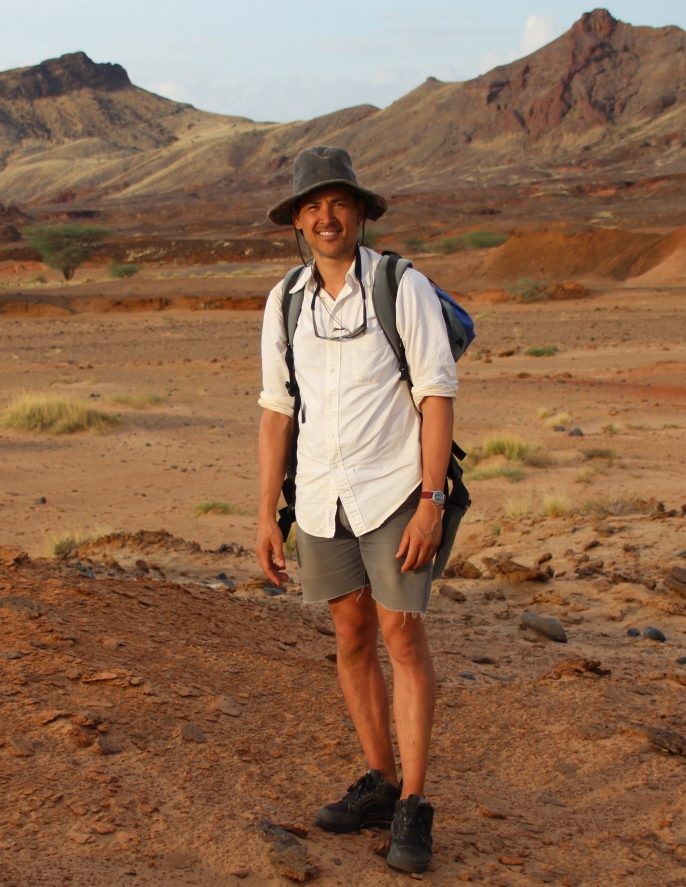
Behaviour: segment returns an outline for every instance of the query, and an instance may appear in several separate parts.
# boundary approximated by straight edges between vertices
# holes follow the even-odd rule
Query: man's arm
[[[285,570],[285,561],[283,549],[284,540],[276,520],[276,514],[279,497],[289,457],[293,427],[293,419],[285,414],[264,408],[261,419],[258,440],[259,488],[259,502],[257,544],[256,552],[259,563],[266,576],[277,586],[288,580]]]
[[[422,420],[421,435],[422,473],[422,490],[443,490],[451,452],[453,429],[453,398],[434,396],[426,396],[421,403]],[[422,499],[404,532],[396,557],[405,559],[400,572],[406,572],[420,568],[430,561],[438,548],[441,539],[443,510],[427,499]]]

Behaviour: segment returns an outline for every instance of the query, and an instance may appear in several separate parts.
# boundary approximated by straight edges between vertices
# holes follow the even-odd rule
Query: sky
[[[96,62],[117,62],[125,67],[133,84],[207,111],[281,122],[306,119],[362,103],[384,107],[433,76],[446,81],[463,81],[530,53],[566,32],[582,14],[595,8],[592,4],[565,0],[552,4],[534,0],[492,0],[484,5],[456,0],[352,0],[333,4],[303,0],[122,0],[110,4],[89,0],[0,0],[2,35],[0,43],[0,71],[32,64],[82,49]],[[685,0],[618,0],[607,7],[614,17],[634,25],[686,27]]]

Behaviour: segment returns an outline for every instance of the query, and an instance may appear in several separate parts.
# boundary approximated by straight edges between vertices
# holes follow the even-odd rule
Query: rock
[[[665,586],[671,590],[676,592],[686,598],[686,569],[678,566],[674,566],[664,579]]]
[[[95,573],[91,566],[83,565],[80,561],[76,561],[74,565],[75,565],[80,574],[88,578],[95,578]]]
[[[262,589],[263,593],[268,596],[277,596],[285,594],[285,590],[281,588],[273,586],[268,585],[264,585]]]
[[[607,676],[611,674],[611,670],[603,668],[599,660],[579,659],[563,660],[555,666],[553,670],[553,676],[559,679],[564,675],[581,675],[587,673],[594,674],[598,676]]]
[[[553,617],[547,617],[526,611],[521,615],[521,625],[526,628],[529,628],[559,643],[567,643],[568,639],[567,635],[561,623]]]
[[[466,596],[458,589],[448,584],[442,584],[439,588],[439,593],[440,595],[458,603],[462,603],[466,601]]]
[[[653,727],[646,727],[642,725],[632,725],[631,731],[645,736],[651,744],[656,749],[680,756],[686,756],[686,737],[672,730]]]
[[[44,496],[40,496],[40,497],[35,500],[34,499],[34,504],[39,505],[43,505],[47,504],[47,498]]]
[[[449,562],[443,572],[443,576],[447,579],[456,578],[476,579],[481,578],[482,572],[473,564],[469,561],[461,558],[455,558]]]
[[[466,680],[476,681],[476,677],[473,673],[467,672],[461,672],[458,676]]]
[[[3,658],[10,661],[18,660],[24,658],[27,654],[20,651],[9,651],[3,654]]]
[[[171,853],[164,857],[164,861],[172,868],[179,870],[183,870],[191,868],[196,863],[197,859],[193,854],[180,851]]]
[[[492,665],[496,664],[495,660],[489,656],[483,655],[478,655],[476,656],[470,657],[470,661],[476,664]]]
[[[236,589],[236,583],[231,579],[223,572],[221,572],[217,575],[216,579],[222,583],[226,588],[232,591]]]
[[[121,753],[123,749],[108,733],[102,733],[98,735],[95,747],[98,752],[103,755],[115,755]]]
[[[569,432],[569,436],[576,437],[580,437],[584,436],[584,433],[581,428],[577,427],[573,427]]]
[[[46,608],[38,601],[18,595],[9,595],[0,598],[0,607],[4,607],[19,613],[25,613],[34,618],[45,614]]]
[[[483,562],[494,575],[502,576],[510,583],[517,584],[529,581],[547,582],[554,577],[554,570],[550,565],[542,569],[528,567],[520,564],[507,555],[502,555],[496,558],[487,556],[482,558]]]
[[[640,635],[640,630],[636,628],[630,627],[632,628],[627,629],[627,636],[634,637],[639,637]]]
[[[283,828],[268,821],[263,821],[258,826],[257,830],[260,837],[270,844],[268,853],[269,859],[277,873],[286,878],[297,883],[306,883],[318,876],[318,869],[309,861],[307,852],[297,838]]]
[[[524,858],[520,856],[516,855],[508,854],[502,854],[499,858],[499,862],[504,865],[509,866],[523,866],[525,862]]]
[[[651,626],[648,626],[643,629],[643,636],[650,639],[660,642],[666,642],[666,637],[663,632],[659,629]]]
[[[537,566],[539,566],[551,560],[553,556],[551,552],[545,552],[538,557],[535,562]]]
[[[676,554],[677,557],[682,558],[686,558],[686,549],[684,549]]]
[[[676,664],[682,665],[686,665],[686,656],[683,656],[676,659]]]
[[[241,716],[242,712],[241,706],[239,705],[229,697],[222,697],[215,704],[214,709],[230,717],[236,718]]]
[[[32,757],[34,753],[33,743],[30,741],[24,738],[9,736],[7,740],[8,749],[13,756],[24,758]]]
[[[123,646],[123,642],[115,638],[106,638],[102,640],[102,645],[105,649],[110,650],[115,650],[122,646]]]
[[[186,741],[200,743],[206,742],[206,738],[199,726],[191,723],[183,724],[180,731],[181,738]]]

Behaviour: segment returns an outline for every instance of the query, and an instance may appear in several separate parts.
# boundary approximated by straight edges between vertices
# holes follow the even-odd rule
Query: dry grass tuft
[[[618,516],[630,514],[650,514],[656,512],[656,504],[654,500],[647,500],[637,496],[615,498],[607,497],[598,499],[588,500],[582,504],[581,510],[596,517],[603,517]]]
[[[510,498],[505,501],[504,506],[504,514],[508,519],[515,520],[521,519],[529,515],[532,510],[531,502],[529,500],[521,499],[514,499]]]
[[[504,464],[499,465],[485,466],[481,468],[476,468],[466,472],[469,479],[475,481],[488,480],[498,478],[505,478],[511,482],[519,482],[525,477],[525,473],[521,467]]]
[[[553,493],[544,495],[543,500],[543,514],[550,517],[560,517],[564,516],[570,512],[571,508],[569,501],[566,495],[562,494],[556,494]]]
[[[134,409],[140,410],[161,404],[163,399],[160,396],[148,393],[135,393],[128,395],[118,395],[111,398],[112,402],[119,405],[128,406]]]
[[[531,452],[531,446],[518,437],[513,435],[497,435],[486,439],[481,450],[483,458],[499,455],[503,456],[509,461],[518,462],[522,461],[527,454]]]
[[[198,516],[212,513],[216,514],[233,515],[243,515],[247,513],[239,507],[227,502],[219,501],[208,501],[197,504],[194,508],[194,513]]]
[[[93,409],[87,403],[75,399],[48,395],[32,394],[16,398],[0,415],[0,427],[28,431],[49,432],[60,434],[91,430],[102,431],[105,427],[119,424],[119,417]]]

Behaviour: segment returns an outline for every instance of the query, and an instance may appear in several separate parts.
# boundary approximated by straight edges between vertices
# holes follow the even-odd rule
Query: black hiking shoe
[[[391,842],[386,861],[392,868],[411,873],[422,873],[428,868],[432,855],[432,840],[431,833],[434,811],[433,806],[416,795],[410,795],[408,798],[397,802],[391,829]]]
[[[338,801],[322,807],[315,816],[315,824],[326,830],[339,833],[353,832],[365,827],[374,826],[388,828],[393,820],[395,807],[401,792],[400,788],[390,784],[379,770],[370,770],[349,787],[346,794]]]

